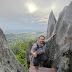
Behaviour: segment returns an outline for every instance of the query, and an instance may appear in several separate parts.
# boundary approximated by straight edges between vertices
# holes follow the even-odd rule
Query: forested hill
[[[19,43],[20,42],[26,42],[31,40],[35,40],[38,39],[39,36],[42,35],[46,36],[46,32],[22,32],[20,33],[6,33],[5,35],[7,39],[9,45],[12,46],[15,44]]]

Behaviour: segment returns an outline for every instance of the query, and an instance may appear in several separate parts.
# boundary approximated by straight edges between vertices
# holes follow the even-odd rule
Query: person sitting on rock
[[[36,43],[34,43],[34,45],[32,47],[31,52],[33,56],[33,65],[34,65],[36,69],[38,69],[39,61],[40,60],[42,60],[44,62],[48,61],[48,58],[45,53],[45,44],[51,40],[55,34],[54,32],[53,32],[51,37],[46,40],[45,41],[45,37],[42,35],[41,35]]]

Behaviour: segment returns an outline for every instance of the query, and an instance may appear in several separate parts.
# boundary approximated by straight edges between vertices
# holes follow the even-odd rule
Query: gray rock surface
[[[17,59],[11,50],[9,49],[7,41],[5,36],[1,28],[0,29],[0,72],[26,72],[26,71],[22,65],[21,66],[21,62],[20,64]]]
[[[52,63],[52,67],[56,69],[57,71],[58,72],[72,72],[72,1],[69,6],[65,7],[61,13],[59,15],[58,22],[57,20],[56,27],[54,25],[53,27],[55,27],[56,36],[55,36],[53,40],[52,38],[52,41],[46,45],[47,49],[46,52],[49,58],[49,61],[50,59]],[[50,35],[49,35],[49,31],[47,32],[47,36],[48,34],[49,36],[46,37],[49,38]],[[53,25],[52,22],[50,24],[50,20],[49,19],[49,23],[48,26],[49,24],[52,25]],[[50,30],[52,28],[50,27],[48,27],[48,30]],[[50,33],[51,35],[52,33],[52,31],[50,31]]]
[[[51,35],[55,27],[56,23],[56,19],[53,13],[53,12],[52,10],[49,16],[48,24],[47,31],[47,37],[48,39]]]
[[[33,46],[31,42],[29,42],[28,48],[26,56],[26,58],[28,69],[30,66],[31,63],[32,65],[32,61],[31,61],[33,57],[30,51],[31,51],[32,46]]]

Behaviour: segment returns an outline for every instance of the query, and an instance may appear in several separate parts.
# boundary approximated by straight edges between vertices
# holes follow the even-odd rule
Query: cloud
[[[4,27],[9,25],[9,27],[12,27],[14,26],[17,27],[15,26],[19,27],[20,25],[24,26],[28,27],[26,26],[34,27],[34,29],[37,25],[41,26],[41,24],[46,26],[46,25],[48,22],[48,18],[51,11],[52,9],[54,13],[54,14],[56,17],[57,19],[59,14],[65,6],[70,5],[68,4],[72,1],[70,0],[0,0],[0,27],[5,28],[3,29],[7,29],[7,27]],[[38,9],[36,11],[31,13],[28,9],[29,8],[25,5],[28,4],[34,4],[34,6]],[[33,10],[32,6],[31,7]]]

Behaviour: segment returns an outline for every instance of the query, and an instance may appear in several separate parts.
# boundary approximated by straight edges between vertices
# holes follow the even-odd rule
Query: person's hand
[[[56,35],[56,32],[55,34],[53,31],[52,36]]]
[[[56,35],[57,34],[53,32],[51,38],[50,36],[51,40],[55,34]]]
[[[33,55],[35,57],[37,57],[37,52],[34,52]]]

